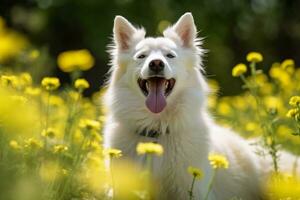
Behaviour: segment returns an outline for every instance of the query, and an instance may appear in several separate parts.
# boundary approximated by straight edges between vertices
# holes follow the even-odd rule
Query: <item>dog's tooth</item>
[[[149,85],[147,80],[146,83],[146,88],[149,92]]]
[[[167,90],[169,83],[169,81],[166,81],[165,87]]]

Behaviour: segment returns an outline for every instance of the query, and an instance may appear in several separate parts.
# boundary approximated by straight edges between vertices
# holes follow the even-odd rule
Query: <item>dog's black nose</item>
[[[164,67],[164,62],[162,60],[156,59],[157,60],[153,60],[149,63],[149,67],[152,72],[158,73],[162,71],[163,71]]]

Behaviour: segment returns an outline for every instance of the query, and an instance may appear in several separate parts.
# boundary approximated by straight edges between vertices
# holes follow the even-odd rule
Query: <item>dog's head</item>
[[[192,87],[188,83],[191,78],[190,74],[195,72],[195,68],[199,69],[201,64],[200,54],[202,54],[202,49],[199,47],[200,41],[196,38],[197,32],[193,17],[191,13],[186,13],[172,26],[166,29],[163,33],[163,37],[145,37],[145,33],[144,29],[137,29],[131,23],[121,16],[115,18],[113,31],[114,43],[113,48],[111,52],[113,65],[113,82],[124,81],[145,104],[149,111],[153,113],[161,113],[166,107],[170,98],[176,98],[176,93],[179,95],[181,91],[186,89],[186,87]]]

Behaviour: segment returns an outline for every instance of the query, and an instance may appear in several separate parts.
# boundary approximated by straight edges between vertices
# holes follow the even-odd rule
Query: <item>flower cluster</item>
[[[82,71],[88,70],[94,66],[95,60],[87,49],[63,52],[57,57],[58,67],[65,72],[70,72],[69,76],[73,84],[64,83],[63,88],[58,77],[47,77],[39,71],[47,71],[40,67],[41,63],[45,69],[50,63],[38,59],[48,57],[47,53],[33,48],[24,36],[6,27],[4,19],[0,17],[0,135],[1,141],[0,150],[1,154],[0,159],[2,176],[0,190],[2,196],[8,199],[20,198],[25,199],[69,199],[73,197],[80,199],[97,199],[110,198],[107,194],[108,190],[116,190],[113,199],[136,199],[137,193],[142,194],[151,189],[143,185],[151,179],[145,181],[140,174],[132,164],[127,162],[121,162],[107,170],[106,162],[107,156],[116,160],[122,156],[122,151],[114,148],[104,150],[102,136],[102,124],[106,119],[104,115],[106,108],[99,106],[99,99],[95,100],[89,97],[84,97],[82,92],[90,87],[89,82],[82,78]],[[148,148],[145,153],[158,154],[163,152],[156,147],[150,153]],[[94,96],[101,97],[104,91],[95,92]],[[41,79],[41,85],[34,84]],[[4,177],[14,177],[9,179]]]
[[[299,177],[296,177],[289,173],[277,173],[279,174],[274,174],[267,180],[266,187],[269,192],[267,195],[268,195],[268,199],[299,199],[300,195],[300,181]]]
[[[300,136],[300,96],[292,96],[289,101],[289,105],[293,107],[292,108],[288,110],[287,114],[285,115],[289,118],[291,118],[295,121],[297,129],[294,133],[293,131],[293,135],[297,135]]]
[[[280,145],[284,148],[291,150],[296,153],[300,153],[298,146],[300,145],[300,140],[294,136],[298,131],[298,125],[299,111],[297,104],[299,100],[300,88],[297,86],[300,80],[300,70],[292,59],[288,59],[284,60],[280,63],[276,62],[269,67],[269,71],[266,71],[267,68],[257,69],[261,55],[255,54],[247,54],[249,64],[239,64],[234,67],[231,74],[236,77],[240,77],[243,83],[244,92],[234,96],[224,96],[220,97],[216,95],[220,87],[216,81],[209,81],[211,87],[216,88],[216,93],[212,93],[209,99],[208,104],[213,113],[216,113],[218,122],[224,126],[228,126],[234,129],[244,137],[257,137],[262,136],[264,142],[259,142],[259,144],[264,143],[263,145],[270,149],[266,152],[274,152],[271,154],[276,156]],[[278,159],[274,156],[274,160]]]

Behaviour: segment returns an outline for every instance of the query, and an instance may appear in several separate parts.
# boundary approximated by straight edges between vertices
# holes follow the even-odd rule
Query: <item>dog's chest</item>
[[[146,155],[138,155],[136,152],[136,145],[141,142],[153,142],[163,145],[164,152],[161,156],[156,155],[152,155],[152,174],[155,180],[155,182],[159,190],[158,194],[166,196],[158,199],[170,198],[175,199],[186,199],[190,185],[192,181],[192,178],[190,174],[188,174],[187,169],[190,166],[195,166],[204,169],[204,163],[201,163],[201,155],[205,155],[206,150],[201,150],[201,146],[199,146],[199,142],[192,139],[176,137],[176,138],[172,137],[175,135],[167,135],[156,138],[147,137],[139,135],[133,138],[130,138],[130,141],[124,141],[121,143],[116,144],[115,148],[120,148],[123,152],[124,158],[132,160],[140,166],[146,166]],[[197,191],[194,192],[198,193]]]
[[[146,160],[144,155],[138,155],[136,151],[136,146],[142,142],[153,142],[161,144],[164,150],[163,154],[159,156],[155,155],[152,155],[152,173],[155,178],[155,183],[159,188],[160,190],[158,194],[167,196],[157,199],[187,199],[189,188],[192,182],[192,176],[187,172],[187,168],[190,166],[196,167],[202,169],[208,175],[210,172],[206,170],[209,165],[207,162],[208,146],[209,140],[203,132],[206,129],[200,129],[195,126],[189,126],[190,129],[174,127],[170,127],[170,131],[169,134],[160,135],[159,137],[155,138],[142,136],[139,134],[134,134],[136,129],[127,126],[123,123],[116,126],[111,126],[106,129],[105,142],[107,147],[111,147],[121,149],[123,153],[123,159],[128,159],[133,161],[140,166],[145,166]],[[196,196],[199,196],[203,191],[206,186],[204,187],[196,187],[195,192]],[[208,182],[208,180],[203,180],[203,183]],[[205,176],[204,179],[208,178],[209,176]]]

